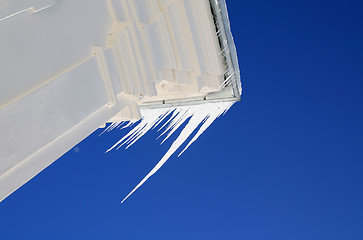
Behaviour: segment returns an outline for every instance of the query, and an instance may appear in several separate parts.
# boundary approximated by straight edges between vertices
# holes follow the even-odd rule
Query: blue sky
[[[129,149],[103,154],[127,131],[114,131],[99,137],[100,129],[90,136],[69,152],[9,197],[0,203],[0,239],[254,239],[310,239],[363,239],[363,127],[362,99],[363,79],[363,38],[362,1],[247,1],[227,0],[231,23],[240,63],[243,88],[242,101],[234,105],[226,115],[220,118],[179,158],[174,156],[144,185],[121,206],[120,201],[147,173],[159,160],[169,147],[166,143],[160,147],[156,132],[150,132]]]

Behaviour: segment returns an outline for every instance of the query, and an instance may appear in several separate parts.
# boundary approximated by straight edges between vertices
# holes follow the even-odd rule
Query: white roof
[[[15,1],[1,1],[0,6],[0,86],[0,188],[0,201],[10,194],[45,168],[104,123],[141,119],[140,107],[149,109],[194,104],[205,101],[235,101],[239,99],[241,89],[237,58],[230,30],[224,1],[194,0],[109,0],[105,1],[91,0],[76,1],[38,0],[19,0]]]

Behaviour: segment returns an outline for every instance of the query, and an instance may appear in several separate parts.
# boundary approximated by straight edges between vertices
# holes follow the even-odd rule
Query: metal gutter
[[[235,97],[231,97],[227,98],[216,98],[212,99],[198,98],[189,98],[184,101],[177,100],[169,100],[150,102],[146,103],[142,105],[140,105],[140,109],[152,109],[169,108],[187,106],[198,105],[207,103],[228,102],[235,102],[237,101]]]

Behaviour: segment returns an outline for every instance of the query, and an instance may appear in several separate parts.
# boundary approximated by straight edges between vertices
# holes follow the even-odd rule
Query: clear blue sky
[[[218,119],[180,158],[172,157],[163,168],[121,206],[120,201],[146,174],[159,160],[166,151],[167,145],[160,146],[155,132],[149,133],[130,149],[104,154],[105,150],[127,132],[117,130],[98,138],[99,130],[78,145],[80,152],[70,151],[0,204],[0,239],[209,239],[243,239],[254,240],[277,239],[282,240],[363,239],[363,96],[363,64],[362,1],[251,1],[227,0],[232,28],[239,56],[243,86],[242,102],[237,103],[225,116]]]

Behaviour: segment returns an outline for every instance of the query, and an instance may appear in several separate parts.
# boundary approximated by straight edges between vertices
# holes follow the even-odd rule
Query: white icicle
[[[233,102],[223,102],[219,103],[209,103],[198,105],[160,109],[147,109],[142,111],[142,120],[126,135],[109,149],[108,152],[115,148],[119,149],[122,145],[127,144],[127,148],[134,144],[139,139],[151,129],[155,128],[158,125],[168,116],[171,118],[158,130],[165,128],[164,132],[160,136],[166,134],[166,136],[162,143],[166,140],[184,123],[189,119],[186,125],[177,138],[166,153],[158,163],[144,178],[122,201],[122,203],[150,178],[153,174],[157,172],[170,157],[188,138],[200,125],[200,127],[196,134],[179,155],[180,156],[214,121],[217,118],[228,110],[233,104]]]
[[[216,109],[216,110],[209,113],[209,115],[203,124],[199,129],[197,133],[195,134],[193,138],[181,152],[178,156],[178,157],[187,150],[192,143],[196,141],[201,134],[213,123],[215,119],[219,117],[220,115],[225,113],[233,104],[234,103],[230,103],[228,107],[228,105],[226,105],[221,108]]]

